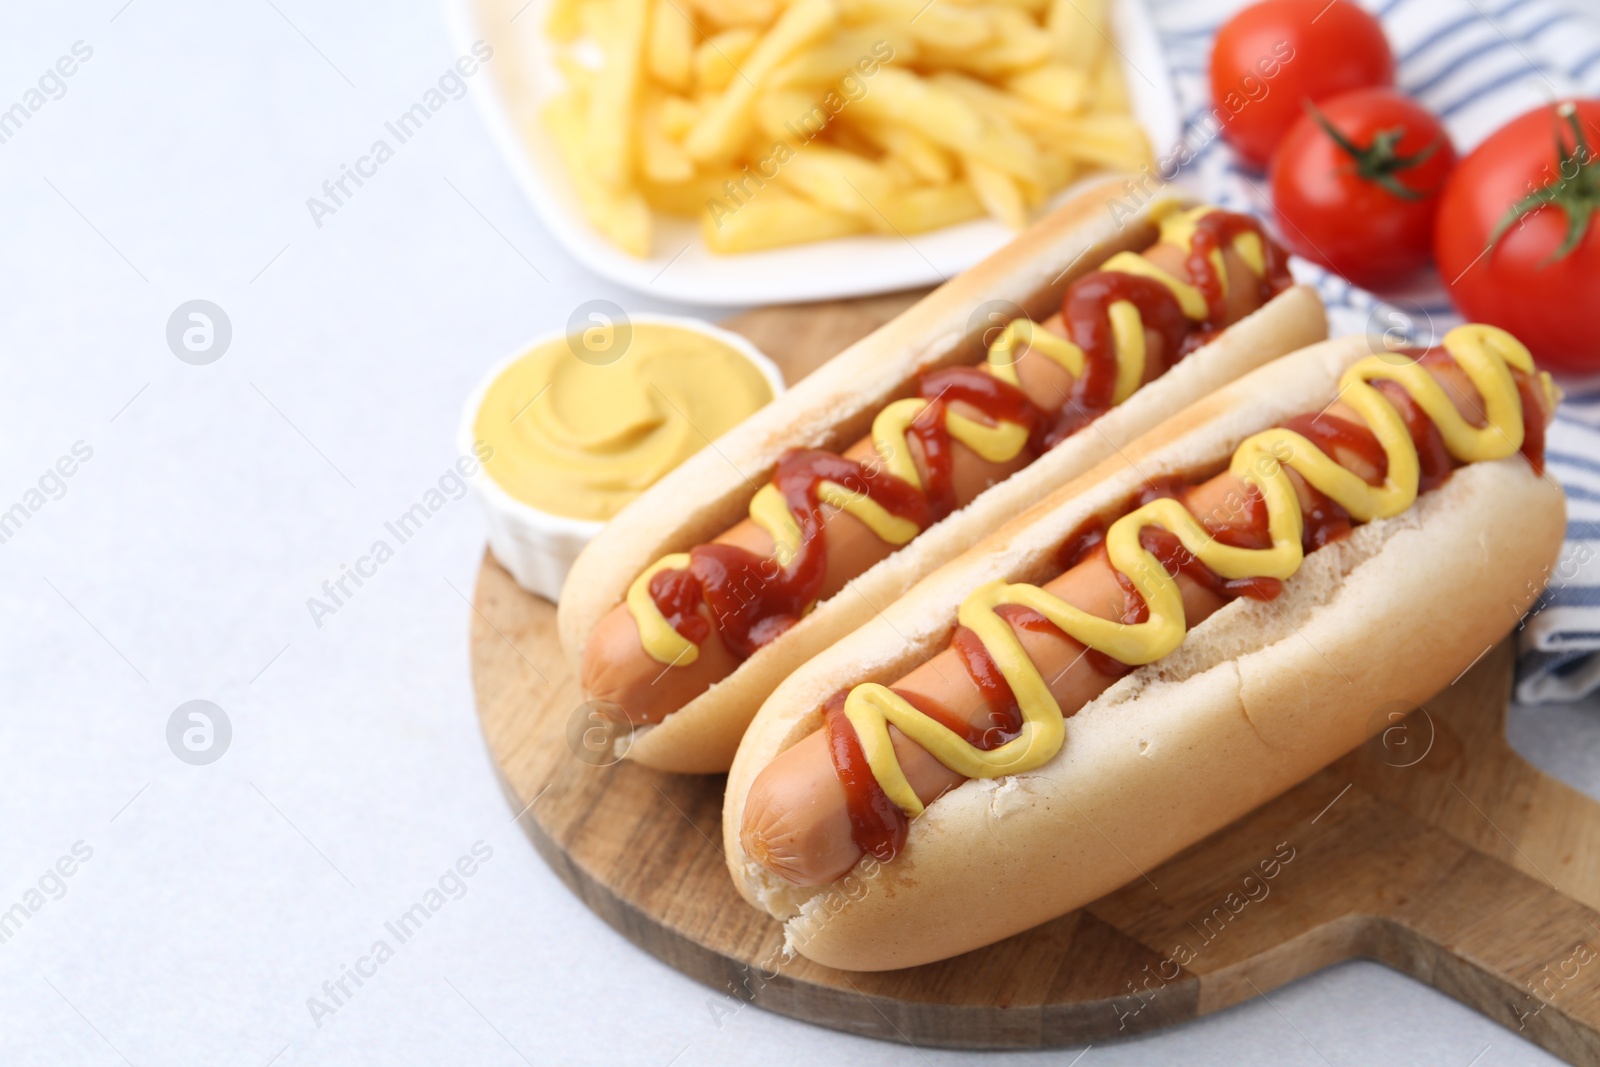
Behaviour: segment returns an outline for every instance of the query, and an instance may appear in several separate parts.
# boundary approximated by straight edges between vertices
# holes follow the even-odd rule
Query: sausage
[[[637,625],[624,602],[605,615],[585,643],[579,679],[588,697],[639,726],[660,721],[733,672],[742,661],[722,640],[710,608],[702,603],[699,614],[712,626],[693,663],[667,666],[651,657],[641,644]],[[825,600],[842,590],[848,582],[896,550],[853,516],[822,504],[826,535],[825,581],[819,599]],[[952,442],[952,479],[958,508],[967,505],[985,489],[1017,472],[1030,461],[1026,450],[1006,463],[990,463],[958,442]],[[1070,394],[1074,377],[1054,361],[1024,351],[1015,364],[1021,389],[1035,405],[1049,413],[1058,412]],[[1221,327],[1237,321],[1261,306],[1261,282],[1230,246],[1223,251],[1227,295]],[[737,546],[762,557],[771,557],[775,547],[765,529],[746,518],[715,538],[715,542]],[[1191,282],[1188,251],[1174,244],[1159,242],[1143,253],[1146,259],[1178,279]],[[1165,351],[1162,335],[1146,328],[1145,384],[1162,375],[1178,354]],[[870,435],[854,443],[843,456],[870,464],[877,457]],[[926,480],[928,470],[918,439],[912,435],[908,444],[920,475]],[[976,410],[958,400],[949,404],[952,411],[986,422]],[[1041,324],[1056,335],[1067,332],[1059,312]]]
[[[749,858],[795,885],[825,885],[845,875],[863,855],[853,838],[846,794],[831,759],[825,730],[819,729],[780,754],[757,776],[748,795],[740,831],[740,842]],[[1011,626],[1063,711],[1068,717],[1111,685],[1116,679],[1096,669],[1085,655],[1085,646],[1059,630],[1038,631]],[[966,714],[973,725],[989,725],[991,709],[954,650],[946,649],[893,684],[895,689]],[[1101,618],[1120,620],[1126,607],[1123,591],[1103,549],[1090,554],[1043,587],[1050,593]],[[926,805],[965,780],[892,725],[889,732],[901,767],[920,800]],[[1227,516],[1245,486],[1226,471],[1188,490],[1184,501],[1195,515]],[[1457,365],[1448,362],[1428,365],[1465,419],[1477,425],[1485,424],[1477,391]],[[1181,572],[1175,578],[1183,596],[1187,625],[1192,628],[1224,606],[1227,600]],[[1330,458],[1371,482],[1381,474],[1360,455],[1335,447]],[[1325,413],[1362,425],[1359,415],[1337,401]],[[1304,509],[1312,494],[1297,472],[1288,469]]]

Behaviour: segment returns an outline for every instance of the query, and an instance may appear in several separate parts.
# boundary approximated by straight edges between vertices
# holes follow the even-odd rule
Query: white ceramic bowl
[[[522,588],[552,601],[556,601],[575,558],[604,525],[601,521],[571,518],[539,510],[511,496],[480,463],[469,483],[487,518],[490,550]],[[775,398],[786,389],[781,372],[775,364],[744,337],[697,319],[659,314],[630,315],[633,326],[664,325],[694,331],[724,343],[746,357],[768,380]],[[494,365],[469,395],[464,407],[456,442],[459,455],[473,455],[476,441],[474,429],[478,411],[491,384],[514,362],[541,345],[567,337],[568,330],[562,328],[537,336]]]

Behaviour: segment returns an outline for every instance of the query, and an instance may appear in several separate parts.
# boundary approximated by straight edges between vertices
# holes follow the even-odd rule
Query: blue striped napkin
[[[1580,11],[1558,0],[1512,0],[1489,6],[1477,0],[1363,0],[1382,21],[1399,63],[1399,86],[1442,117],[1459,152],[1463,155],[1506,121],[1557,96],[1600,95],[1600,15]],[[1548,589],[1523,620],[1516,696],[1521,702],[1571,701],[1600,688],[1600,379],[1561,382],[1567,393],[1548,438],[1550,469],[1566,488],[1569,504],[1567,540]],[[1223,206],[1271,218],[1264,175],[1240,163],[1220,139],[1209,139],[1211,103],[1207,70],[1216,29],[1243,0],[1146,0],[1166,51],[1184,122],[1184,138],[1196,158],[1179,178]],[[1380,298],[1298,258],[1293,267],[1298,280],[1315,286],[1327,306],[1334,335],[1396,329],[1425,344],[1460,321],[1436,276]]]

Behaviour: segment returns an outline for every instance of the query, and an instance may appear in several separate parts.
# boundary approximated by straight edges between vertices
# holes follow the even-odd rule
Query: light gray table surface
[[[7,1064],[487,1064],[940,1063],[979,1057],[859,1040],[751,1009],[726,1017],[719,996],[648,958],[590,915],[549,872],[510,820],[475,721],[467,665],[468,605],[484,531],[471,499],[451,500],[320,627],[305,604],[448,471],[461,400],[489,364],[596,296],[642,311],[668,305],[599,281],[566,258],[531,214],[469,99],[451,101],[319,227],[306,206],[455,60],[432,2],[315,4],[300,0],[99,0],[74,5],[11,5],[0,34],[0,110],[20,101],[76,42],[93,53],[0,146],[0,511],[45,496],[0,550],[0,910],[43,900],[0,945],[0,1062]],[[1082,1064],[1540,1063],[1545,1054],[1436,992],[1371,963],[1346,964],[1192,1025],[1088,1050]],[[1591,794],[1600,786],[1600,708],[1517,710],[1512,739],[1535,761]],[[492,854],[439,913],[332,1012],[315,1018],[308,1005],[473,846]],[[180,362],[166,344],[167,318],[190,299],[214,301],[232,322],[228,351],[205,367]],[[232,723],[229,749],[212,765],[186,766],[167,747],[168,718],[191,699],[215,701]],[[1081,1049],[986,1057],[990,1062],[1071,1063]],[[76,448],[91,455],[58,481],[45,473]]]

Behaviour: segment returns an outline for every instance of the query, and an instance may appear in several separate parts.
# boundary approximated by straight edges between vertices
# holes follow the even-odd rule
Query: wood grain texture
[[[719,845],[723,778],[674,777],[633,765],[595,766],[582,734],[597,727],[559,651],[553,605],[522,591],[486,552],[477,587],[471,629],[472,670],[481,725],[510,804],[540,855],[589,908],[641,948],[710,987],[707,1010],[722,1019],[748,1003],[835,1029],[920,1045],[981,1049],[1069,1045],[1136,1033],[1222,1009],[1349,957],[1369,957],[1426,982],[1571,1062],[1600,1062],[1600,829],[1600,805],[1529,766],[1508,747],[1503,731],[1513,657],[1509,643],[1496,648],[1421,710],[1383,709],[1393,724],[1361,749],[1153,871],[1130,870],[1128,885],[1079,911],[959,959],[897,972],[852,975],[783,956],[781,927],[743,903],[728,880]],[[796,378],[904,308],[918,293],[750,313],[731,320]]]

